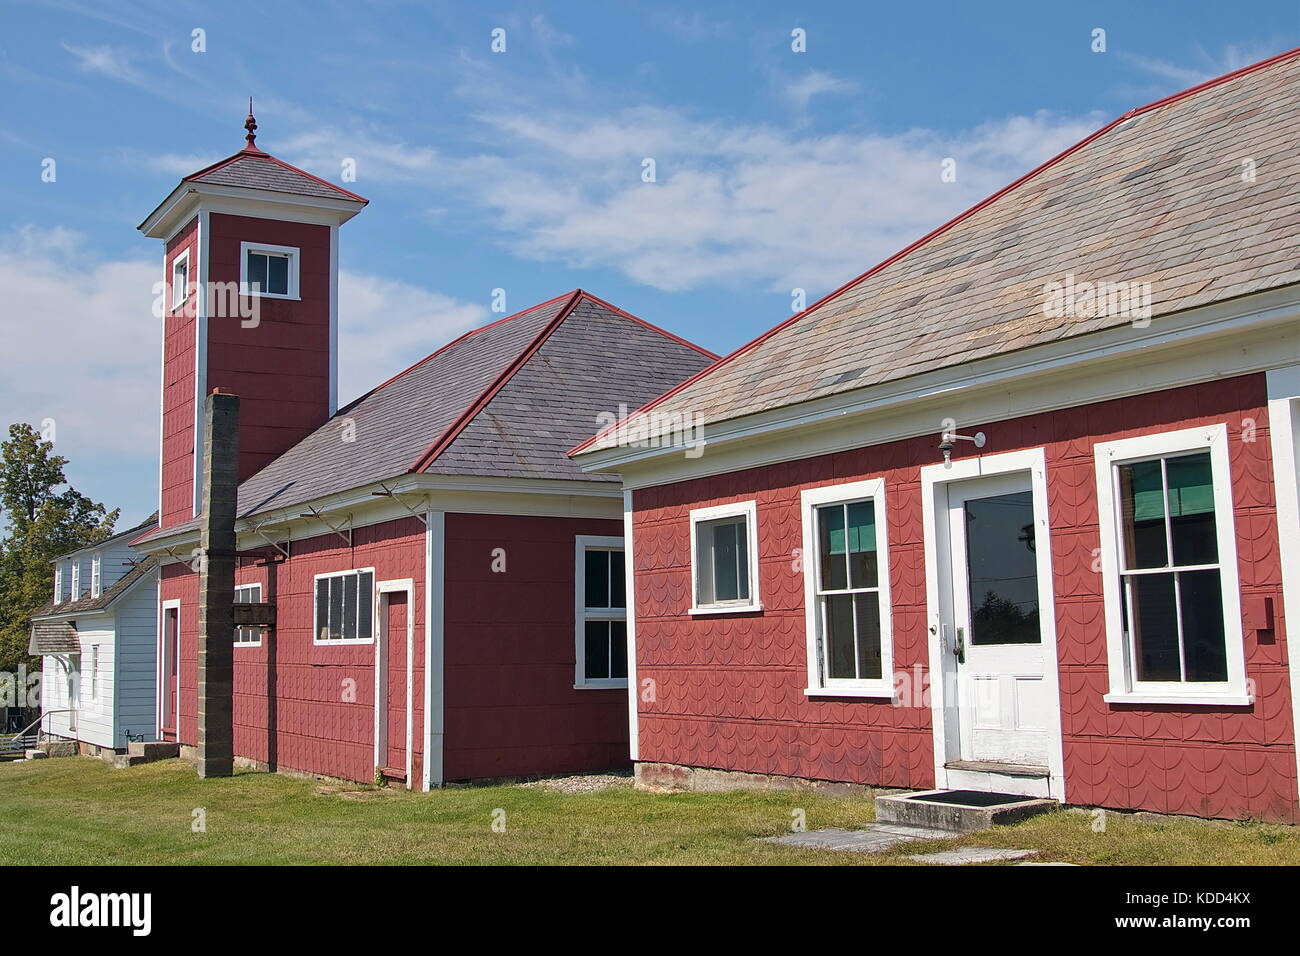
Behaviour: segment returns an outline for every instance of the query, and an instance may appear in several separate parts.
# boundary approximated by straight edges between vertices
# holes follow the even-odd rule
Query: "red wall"
[[[621,535],[621,521],[448,514],[446,518],[444,777],[448,780],[608,769],[628,765],[626,694],[623,690],[575,690],[574,561],[576,534]],[[368,782],[374,777],[374,644],[318,646],[311,643],[313,575],[373,566],[378,580],[414,579],[414,779],[418,787],[422,768],[424,657],[424,525],[412,517],[354,530],[351,549],[334,534],[293,542],[291,558],[268,565],[264,554],[245,554],[236,575],[237,584],[263,584],[263,599],[278,605],[274,658],[267,637],[260,647],[235,646],[234,718],[236,754],[287,768]],[[164,567],[161,600],[181,599],[181,743],[196,745],[197,575],[184,564]],[[506,549],[506,573],[491,572],[492,549]],[[355,702],[342,700],[344,688],[355,686]]]
[[[189,274],[191,283],[198,281],[197,217],[187,225],[167,244],[164,266],[164,320],[162,402],[161,491],[160,527],[168,527],[189,520],[193,515],[194,496],[195,344],[195,322],[190,309],[172,310],[171,272],[173,259],[189,249]]]
[[[241,243],[246,241],[296,247],[300,250],[300,301],[259,297],[260,311],[256,327],[248,327],[237,317],[210,317],[208,324],[208,355],[207,388],[222,387],[241,397],[240,481],[259,470],[321,424],[329,416],[330,229],[326,226],[215,214],[210,214],[209,279],[213,282],[239,282]]]
[[[988,432],[984,454],[1042,446],[1047,459],[1067,796],[1071,803],[1220,817],[1252,817],[1297,821],[1296,771],[1264,377],[1256,375],[967,428]],[[934,781],[930,709],[869,701],[808,699],[802,575],[793,568],[793,552],[802,545],[799,492],[806,487],[884,476],[887,496],[895,671],[928,671],[920,467],[941,460],[931,436],[634,492],[638,680],[655,680],[657,700],[639,703],[641,760],[900,787],[930,787]],[[1255,681],[1257,701],[1246,709],[1108,705],[1102,698],[1108,683],[1100,574],[1092,571],[1093,549],[1099,547],[1093,443],[1226,421],[1229,431],[1240,581],[1244,595],[1272,595],[1278,620],[1271,644],[1248,631],[1245,638],[1247,676]],[[689,510],[697,507],[756,498],[759,528],[761,614],[690,619]],[[1256,422],[1255,442],[1242,440],[1242,422]]]
[[[622,536],[622,521],[450,514],[446,515],[445,726],[444,774],[448,780],[612,769],[629,765],[626,690],[575,690],[575,539],[578,534]],[[492,572],[492,551],[498,547],[506,551],[506,572]]]
[[[374,566],[377,581],[410,578],[414,581],[414,634],[418,666],[423,667],[424,599],[424,525],[413,517],[354,530],[352,547],[334,534],[292,542],[291,559],[264,564],[265,555],[245,554],[236,575],[237,584],[263,584],[263,599],[278,606],[274,658],[265,635],[261,647],[235,646],[234,714],[236,754],[282,767],[361,781],[374,778],[374,643],[316,646],[312,639],[314,575]],[[182,599],[181,700],[181,743],[196,744],[197,576],[184,565],[169,565],[163,570],[162,599]],[[417,721],[413,732],[417,751],[423,738],[423,725]]]

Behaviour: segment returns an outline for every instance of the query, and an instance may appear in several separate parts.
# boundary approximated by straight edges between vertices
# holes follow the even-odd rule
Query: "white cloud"
[[[510,176],[484,162],[485,177],[466,164],[448,170],[493,210],[509,245],[520,255],[578,266],[617,268],[635,280],[664,290],[684,290],[712,283],[756,283],[772,289],[824,289],[844,282],[1013,180],[1100,126],[1101,117],[1014,116],[948,136],[930,130],[814,136],[770,126],[728,127],[692,119],[674,110],[641,107],[592,119],[573,114],[481,115],[505,138]],[[957,161],[957,182],[941,182],[941,162],[949,156]],[[658,182],[641,182],[641,159],[655,158]]]
[[[99,74],[128,83],[139,84],[143,80],[131,62],[130,55],[125,51],[107,45],[95,46],[78,46],[64,42],[61,47],[76,58],[78,68],[84,72]]]
[[[848,95],[855,92],[860,88],[856,82],[839,78],[823,70],[810,70],[799,77],[787,83],[782,91],[784,96],[800,110],[805,110],[815,96],[830,94]]]
[[[57,452],[71,458],[73,482],[94,498],[148,502],[138,487],[113,487],[113,482],[155,473],[159,426],[160,320],[152,316],[153,284],[159,279],[160,257],[95,262],[81,235],[60,227],[42,230],[27,226],[0,237],[0,287],[6,291],[0,318],[0,431],[13,422],[55,422]],[[485,306],[466,304],[422,287],[343,269],[340,273],[340,399],[342,403],[378,384],[458,334],[489,319]],[[100,474],[94,465],[111,462],[110,475]]]

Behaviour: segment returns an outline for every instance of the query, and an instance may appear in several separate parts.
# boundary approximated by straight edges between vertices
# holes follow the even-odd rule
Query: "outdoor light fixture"
[[[951,453],[957,441],[970,441],[978,448],[982,448],[986,443],[986,436],[984,432],[978,432],[973,436],[962,435],[954,431],[943,431],[941,435],[941,441],[938,447],[943,454],[945,465],[951,464]]]

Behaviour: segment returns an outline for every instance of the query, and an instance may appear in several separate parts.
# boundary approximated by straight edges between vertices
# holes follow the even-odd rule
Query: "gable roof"
[[[717,356],[645,322],[579,289],[463,335],[353,402],[239,487],[238,514],[242,518],[411,473],[616,482],[618,476],[585,474],[565,455],[568,448],[600,427],[600,413],[618,414],[620,405],[636,407],[710,364]],[[198,526],[195,520],[150,533],[133,543],[139,544]]]
[[[60,555],[53,559],[52,562],[57,562],[80,553],[98,550],[117,543],[129,544],[131,539],[147,529],[153,527],[157,522],[158,513],[156,511],[138,525],[116,532],[104,539],[78,548]]]
[[[1294,50],[1128,113],[628,417],[657,410],[637,426],[653,437],[657,422],[688,411],[714,423],[898,380],[926,372],[1127,324],[1132,316],[1050,317],[1043,306],[1048,282],[1150,282],[1153,317],[1300,281],[1300,76],[1300,50]],[[625,422],[610,427],[572,450],[572,455],[615,446]],[[1254,182],[1242,179],[1245,159],[1253,160]]]
[[[146,579],[154,569],[156,562],[153,557],[147,557],[137,563],[124,575],[102,591],[99,597],[91,597],[89,591],[81,598],[55,604],[52,597],[29,616],[32,621],[43,619],[60,619],[70,616],[104,611],[141,581]]]
[[[81,650],[78,631],[70,623],[62,621],[33,622],[29,640],[28,653],[35,656],[51,654],[78,654]]]

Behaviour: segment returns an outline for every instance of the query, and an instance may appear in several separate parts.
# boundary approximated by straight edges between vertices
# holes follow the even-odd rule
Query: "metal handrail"
[[[38,727],[45,719],[49,715],[60,713],[77,713],[79,708],[69,708],[48,711],[44,712],[34,721],[29,724],[21,730],[8,736],[7,743],[11,744],[19,740],[30,730],[34,727]],[[38,728],[37,737],[38,744],[41,732]]]

